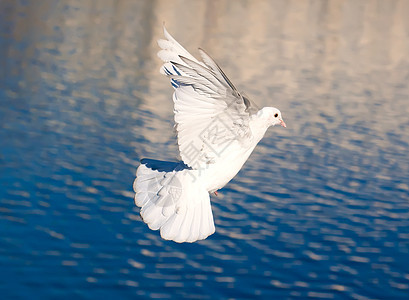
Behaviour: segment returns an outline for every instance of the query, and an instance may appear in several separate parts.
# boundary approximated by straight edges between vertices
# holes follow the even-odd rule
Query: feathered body
[[[164,29],[166,40],[159,40],[158,44],[162,49],[157,53],[164,63],[159,71],[169,77],[174,90],[173,98],[176,127],[179,148],[182,162],[174,163],[143,159],[137,171],[137,177],[134,183],[136,205],[142,207],[141,216],[152,230],[160,229],[162,238],[181,242],[191,242],[205,238],[215,231],[209,193],[215,192],[223,187],[237,174],[269,127],[278,124],[285,126],[279,110],[272,107],[266,107],[258,111],[254,110],[249,99],[240,94],[218,65],[203,50],[199,49],[203,62],[198,61],[187,51]]]

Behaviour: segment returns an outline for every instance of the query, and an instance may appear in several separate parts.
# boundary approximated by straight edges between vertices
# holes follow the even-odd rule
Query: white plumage
[[[200,48],[199,51],[203,61],[198,61],[173,38],[164,28],[165,40],[161,39],[157,42],[161,49],[157,55],[164,61],[160,72],[170,78],[174,91],[173,96],[175,119],[181,162],[166,162],[142,158],[134,185],[136,206],[141,207],[141,216],[152,230],[160,230],[162,238],[179,242],[192,242],[203,239],[214,233],[215,229],[211,207],[209,193],[215,192],[229,182],[239,171],[269,126],[280,125],[286,127],[279,110],[273,107],[267,107],[255,112],[249,100],[240,94],[215,61]]]

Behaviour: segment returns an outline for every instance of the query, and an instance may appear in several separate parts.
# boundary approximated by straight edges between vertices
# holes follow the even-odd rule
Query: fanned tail
[[[211,207],[209,194],[196,176],[196,170],[192,170],[182,163],[174,163],[143,159],[137,170],[137,177],[134,182],[135,198],[135,204],[141,208],[140,212],[143,220],[153,230],[159,230],[163,239],[179,242],[192,242],[204,239],[215,232],[215,229]]]

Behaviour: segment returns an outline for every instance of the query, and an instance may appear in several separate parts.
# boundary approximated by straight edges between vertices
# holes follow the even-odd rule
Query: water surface
[[[254,298],[406,299],[409,293],[409,69],[409,1],[81,1],[4,1],[0,2],[0,294],[6,298],[77,298],[86,299],[121,297],[232,299]],[[143,223],[133,202],[132,182],[140,159],[144,157],[168,160],[176,159],[178,151],[173,132],[173,118],[170,83],[159,72],[156,40],[162,37],[163,20],[171,33],[196,56],[201,46],[216,59],[239,89],[244,91],[259,106],[276,106],[281,110],[288,127],[270,129],[239,175],[221,191],[218,197],[212,197],[217,232],[206,240],[192,244],[179,244],[163,240]]]

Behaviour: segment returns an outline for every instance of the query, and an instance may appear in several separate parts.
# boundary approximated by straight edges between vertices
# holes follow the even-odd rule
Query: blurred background
[[[189,1],[63,0],[59,1],[1,0],[0,5],[0,294],[3,299],[110,298],[178,298],[221,299],[263,298],[276,299],[314,298],[329,299],[408,299],[409,285],[409,1],[285,1]],[[191,244],[179,244],[163,240],[143,223],[133,202],[132,183],[141,157],[175,161],[178,151],[173,130],[172,89],[167,79],[158,72],[160,65],[156,40],[162,37],[162,22],[174,37],[197,57],[200,46],[216,59],[236,86],[260,106],[277,106],[282,112],[288,128],[271,128],[242,170],[216,197],[212,196],[216,233],[205,240]]]

